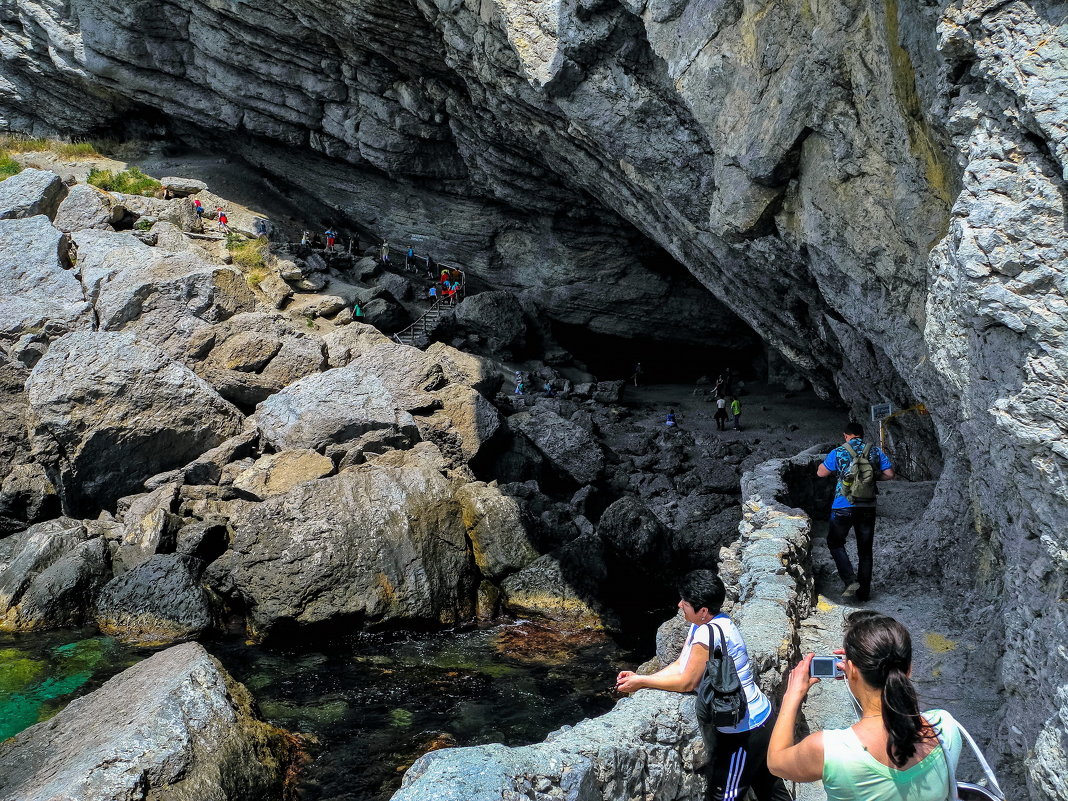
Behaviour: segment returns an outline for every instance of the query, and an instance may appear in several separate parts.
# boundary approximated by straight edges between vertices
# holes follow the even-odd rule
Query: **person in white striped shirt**
[[[617,675],[616,689],[624,693],[646,688],[683,692],[693,691],[699,684],[709,657],[711,637],[719,644],[725,639],[727,652],[734,662],[747,702],[747,714],[734,727],[701,726],[710,759],[707,771],[709,801],[739,801],[751,787],[759,801],[790,801],[791,796],[782,780],[771,775],[767,768],[766,753],[775,718],[771,702],[756,684],[744,640],[739,630],[725,613],[721,611],[726,595],[724,586],[716,573],[710,570],[696,570],[687,574],[679,584],[680,608],[690,628],[681,654],[673,663],[651,675],[639,675],[627,670]]]

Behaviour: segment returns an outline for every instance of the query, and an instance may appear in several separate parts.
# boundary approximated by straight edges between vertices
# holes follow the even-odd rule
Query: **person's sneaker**
[[[851,598],[855,596],[857,592],[860,588],[859,582],[855,581],[850,582],[843,592],[842,597],[845,598]]]

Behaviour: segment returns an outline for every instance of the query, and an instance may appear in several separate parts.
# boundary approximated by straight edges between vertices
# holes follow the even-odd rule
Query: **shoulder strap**
[[[871,444],[866,444],[862,452],[865,458],[869,458],[869,455],[872,451],[874,446]]]
[[[729,655],[729,652],[727,648],[727,640],[724,632],[719,625],[711,621],[707,625],[718,633],[722,644],[721,649],[722,654]],[[713,641],[712,645],[715,646],[714,637],[713,635]],[[714,649],[713,651],[712,650],[714,656]]]
[[[856,458],[858,454],[850,444],[847,442],[842,446],[850,453],[851,457]]]
[[[955,771],[949,760],[949,756],[945,738],[942,729],[941,725],[937,727],[931,726],[934,730],[940,745],[946,765],[947,775],[947,787],[948,793],[947,797],[949,801],[958,801],[958,790],[955,775]]]

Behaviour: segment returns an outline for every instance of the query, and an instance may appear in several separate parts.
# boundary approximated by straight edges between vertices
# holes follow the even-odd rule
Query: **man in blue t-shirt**
[[[840,577],[846,586],[842,597],[854,596],[860,601],[867,601],[870,597],[876,503],[874,496],[869,501],[851,500],[846,496],[843,481],[855,454],[861,455],[867,446],[863,439],[864,435],[863,427],[857,423],[849,423],[842,434],[846,444],[837,448],[829,454],[817,470],[818,477],[836,476],[836,485],[827,538],[828,546],[837,568]],[[890,460],[878,447],[872,446],[867,456],[872,465],[875,480],[891,480],[895,475]],[[855,572],[844,544],[851,528],[855,531],[859,564]]]

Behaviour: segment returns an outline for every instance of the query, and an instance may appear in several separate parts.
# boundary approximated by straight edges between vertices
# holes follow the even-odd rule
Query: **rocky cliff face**
[[[931,417],[906,416],[892,433],[914,473],[945,466],[921,552],[927,559],[953,554],[951,581],[976,585],[1006,612],[997,645],[1020,657],[1006,661],[1006,747],[1026,757],[1033,788],[1064,798],[1068,671],[1050,643],[1064,639],[1067,400],[1065,174],[1068,140],[1067,5],[1043,0],[855,0],[789,3],[754,0],[441,0],[259,3],[86,0],[63,4],[0,0],[0,109],[11,130],[89,133],[135,119],[241,142],[242,154],[386,237],[421,238],[425,249],[463,260],[488,284],[524,289],[558,320],[612,335],[637,333],[612,304],[639,304],[642,330],[681,342],[728,336],[739,324],[710,294],[740,316],[818,388],[859,406],[885,399],[903,407],[924,401]]]

